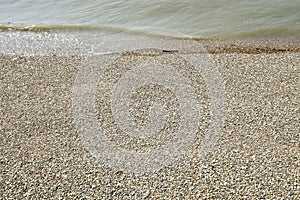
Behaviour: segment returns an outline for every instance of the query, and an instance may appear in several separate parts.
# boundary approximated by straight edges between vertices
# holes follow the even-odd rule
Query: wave
[[[295,38],[300,39],[300,29],[270,28],[263,29],[259,30],[247,30],[235,33],[224,33],[222,34],[218,33],[209,35],[211,36],[191,35],[186,35],[182,33],[174,31],[164,31],[168,29],[156,28],[132,29],[121,27],[96,26],[82,25],[24,25],[4,24],[0,24],[0,32],[9,31],[18,31],[41,32],[57,32],[55,31],[72,32],[108,32],[113,33],[130,32],[136,34],[146,35],[151,36],[183,39],[190,38],[188,39],[203,40],[228,39],[246,38],[253,37],[261,37],[259,38],[268,37],[274,37]]]

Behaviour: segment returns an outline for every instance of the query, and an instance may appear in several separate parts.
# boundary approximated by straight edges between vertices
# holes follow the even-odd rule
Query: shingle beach
[[[0,199],[300,199],[300,41],[270,41],[266,39],[259,42],[238,40],[225,43],[218,41],[203,41],[203,45],[207,50],[224,80],[227,106],[227,114],[219,137],[213,149],[203,157],[191,153],[154,173],[136,174],[115,170],[95,159],[84,146],[74,124],[72,104],[72,88],[84,55],[57,55],[29,56],[0,53]],[[204,84],[200,92],[204,107],[209,105]],[[137,101],[146,95],[152,88],[144,88],[140,96],[138,92],[134,97]],[[132,62],[145,54],[123,54],[129,57]],[[105,113],[107,108],[104,107],[98,116],[100,121],[106,117]],[[203,126],[201,130],[205,132],[209,117],[203,119]],[[156,56],[172,55],[180,52],[162,52]],[[118,142],[124,142],[116,135],[111,137]],[[109,130],[111,120],[104,120]],[[172,93],[167,93],[165,98],[172,98]],[[142,116],[136,121],[148,119]],[[136,111],[135,116],[144,113]],[[97,91],[101,93],[101,83]],[[156,94],[161,92],[159,87]],[[201,80],[197,86],[201,87]]]

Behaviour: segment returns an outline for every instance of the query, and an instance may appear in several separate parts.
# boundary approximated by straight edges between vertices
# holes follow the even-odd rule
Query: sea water
[[[27,0],[0,0],[0,31],[16,28],[26,30],[91,30],[114,31],[118,32],[127,31],[137,31],[147,34],[155,34],[182,37],[188,37],[209,39],[214,38],[249,37],[249,36],[268,37],[300,37],[300,0],[217,0],[213,1],[207,0],[156,0],[152,1],[144,0],[49,0],[45,1]]]

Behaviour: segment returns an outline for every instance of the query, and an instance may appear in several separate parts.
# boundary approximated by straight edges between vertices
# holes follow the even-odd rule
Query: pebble
[[[300,199],[300,155],[299,146],[300,120],[299,116],[300,66],[300,51],[272,52],[268,51],[259,52],[245,51],[212,52],[212,58],[216,63],[225,83],[228,107],[228,112],[222,133],[214,149],[204,157],[192,153],[152,174],[129,174],[113,170],[94,159],[81,143],[73,123],[71,95],[72,97],[72,86],[83,57],[79,56],[44,56],[24,57],[16,55],[0,55],[0,199],[18,199],[22,198],[35,199],[195,199]],[[199,88],[198,92],[205,106],[209,107],[205,85],[201,81],[193,83]],[[124,139],[111,137],[127,148],[135,148],[143,146],[137,141],[130,143]],[[139,109],[140,104],[136,104],[133,114],[137,116],[148,111]],[[208,122],[206,115],[209,111],[203,111],[204,125],[202,131],[206,130]],[[172,99],[177,104],[173,94],[167,92],[164,97]],[[150,140],[142,147],[156,145],[155,141]],[[161,88],[156,88],[156,95],[163,95]],[[105,123],[112,129],[115,128],[108,119]],[[134,55],[124,54],[134,59],[142,55]],[[185,74],[193,76],[193,72],[187,70]],[[165,143],[169,137],[160,136]],[[153,54],[151,58],[165,54]],[[137,99],[143,98],[136,93]],[[126,59],[121,62],[126,65]],[[173,110],[168,111],[171,115]],[[201,145],[201,134],[199,140]]]

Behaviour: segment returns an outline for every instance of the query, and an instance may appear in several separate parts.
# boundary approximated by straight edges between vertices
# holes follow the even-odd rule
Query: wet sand
[[[42,56],[26,57],[18,55],[0,55],[0,153],[0,198],[5,199],[75,199],[79,198],[96,199],[236,199],[244,198],[283,199],[297,199],[300,195],[300,155],[299,147],[300,119],[299,115],[300,91],[300,55],[298,42],[285,43],[272,41],[258,43],[246,41],[240,41],[224,43],[216,41],[204,41],[224,81],[228,110],[223,129],[215,148],[204,157],[192,154],[153,174],[136,175],[113,170],[94,159],[82,144],[74,126],[72,104],[72,87],[79,68],[82,62],[83,56]]]

